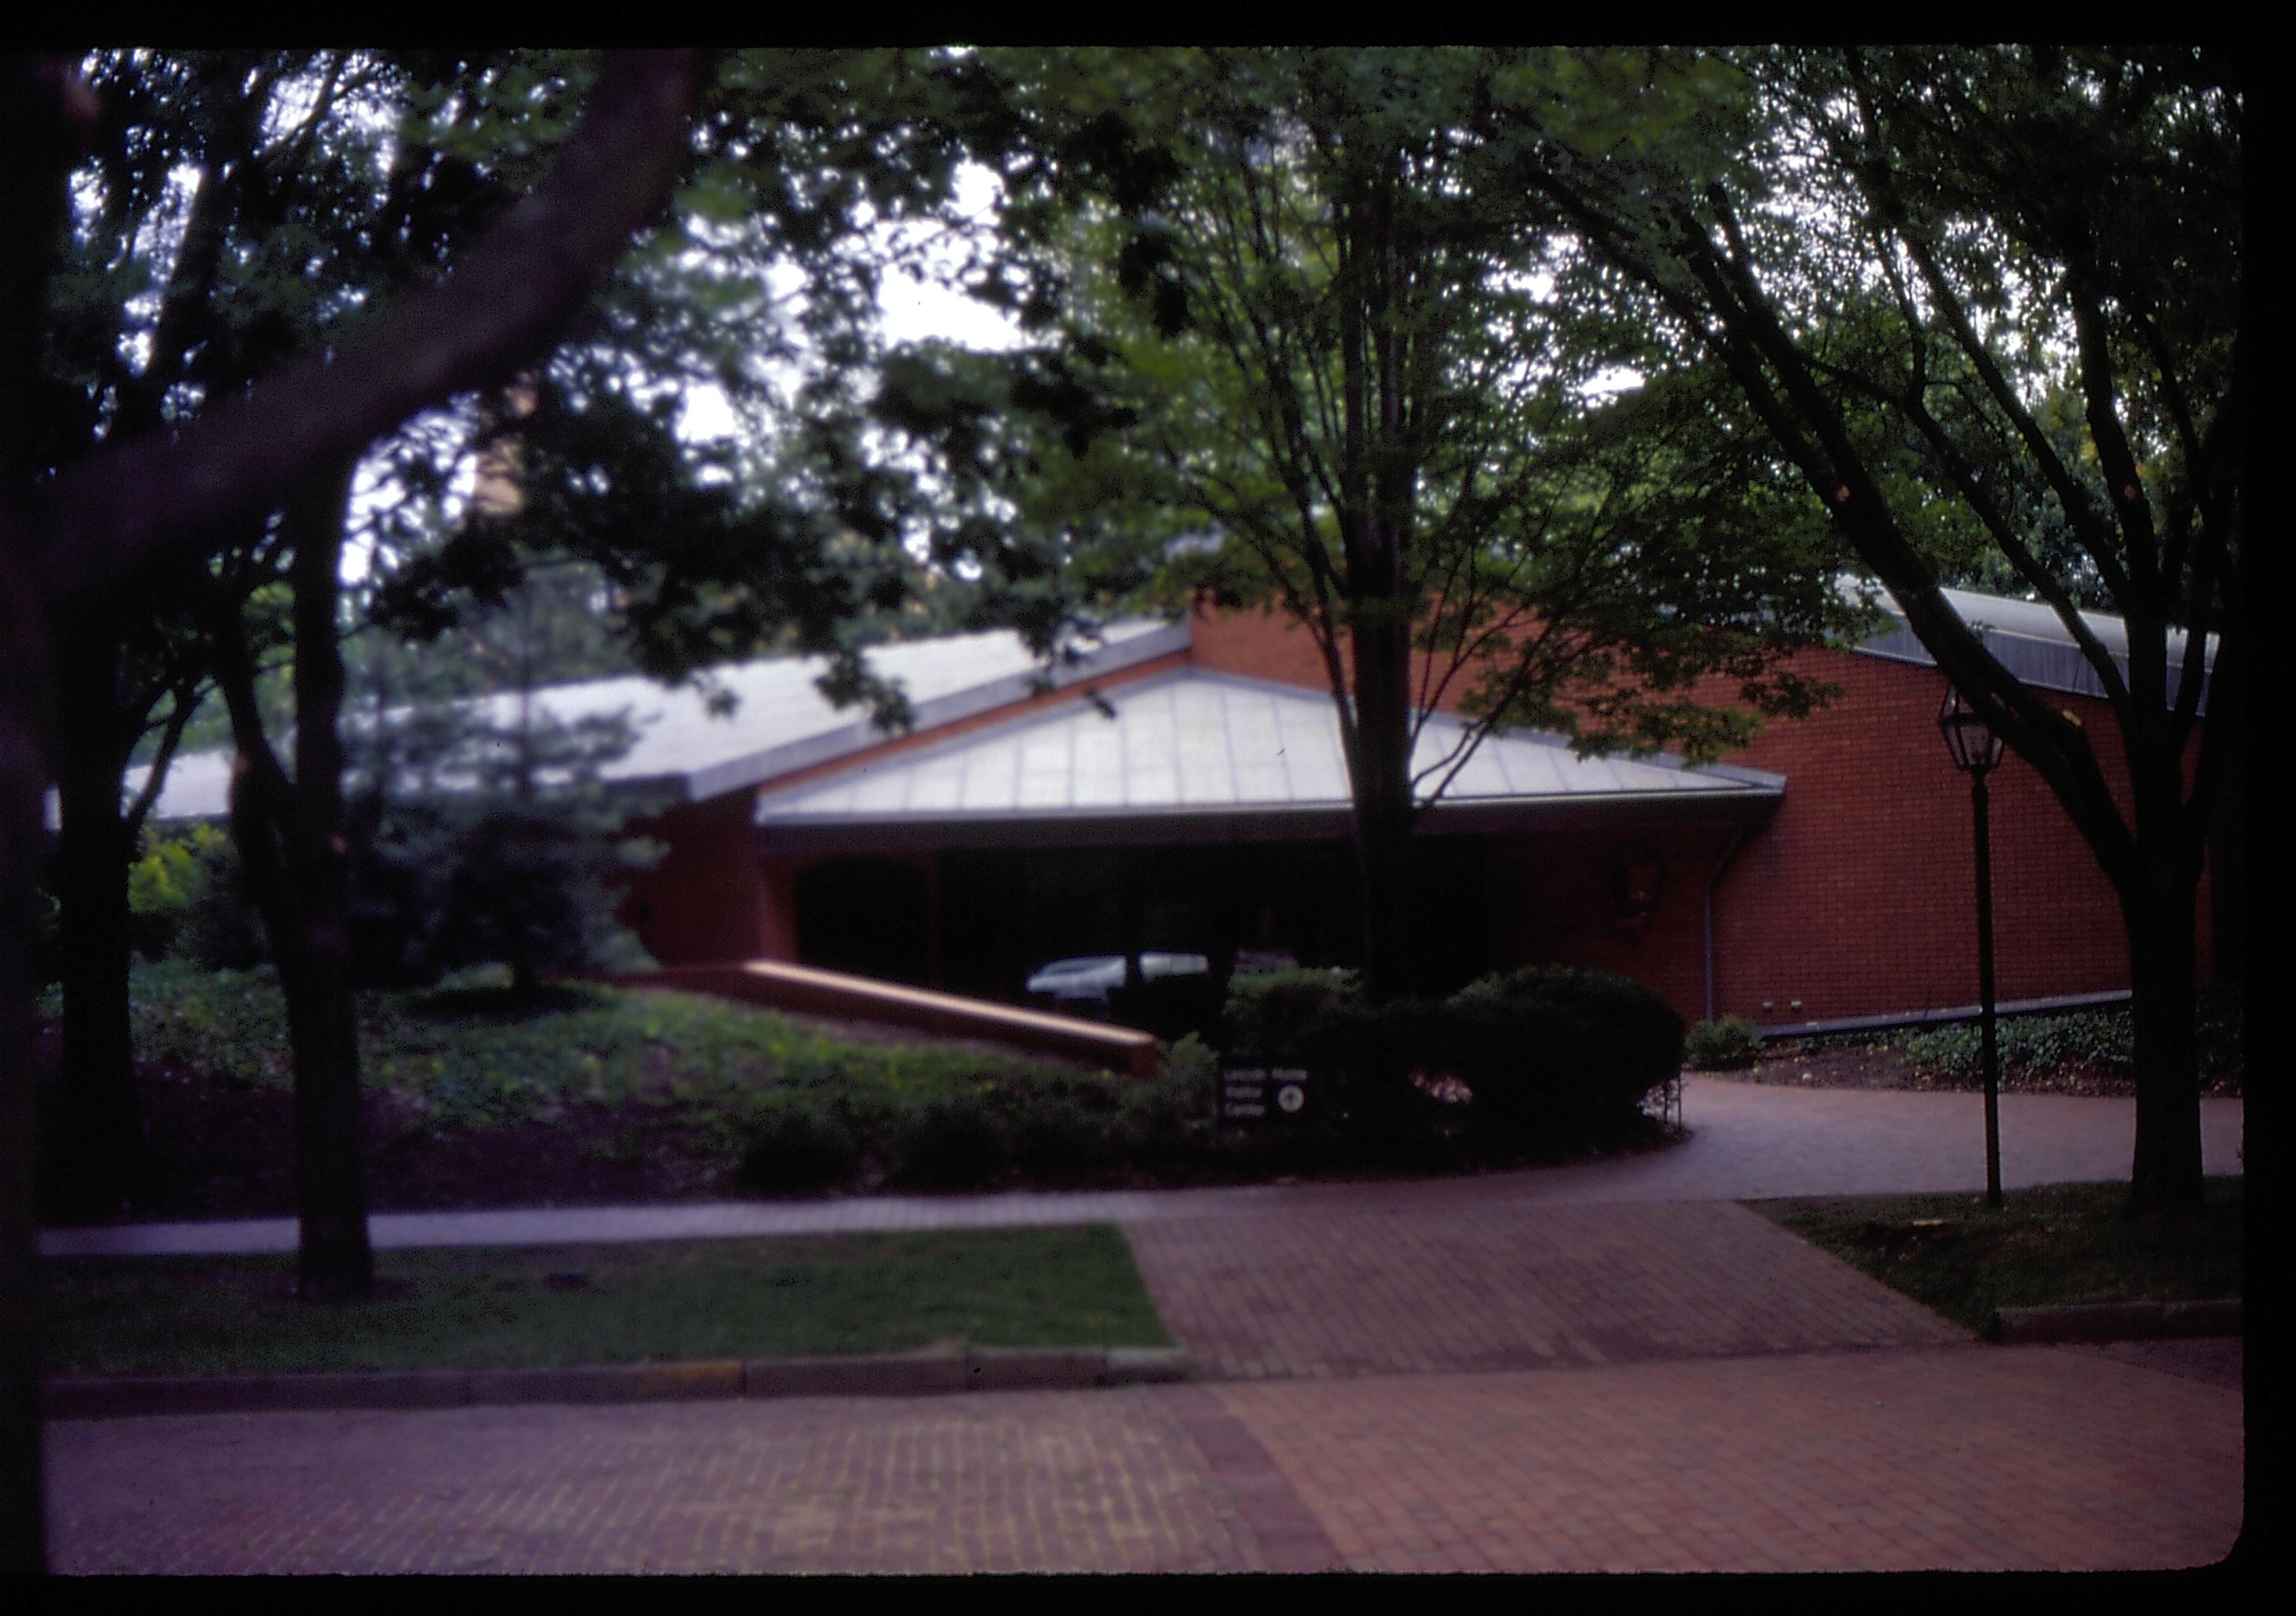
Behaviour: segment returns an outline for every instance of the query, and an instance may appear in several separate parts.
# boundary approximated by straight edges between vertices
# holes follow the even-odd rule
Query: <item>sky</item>
[[[895,267],[884,275],[879,306],[879,331],[889,341],[901,343],[939,340],[980,350],[994,351],[1014,347],[1023,339],[1010,316],[928,278]],[[709,386],[690,387],[682,403],[681,429],[691,441],[723,439],[739,431],[739,420],[722,392]],[[987,168],[969,164],[960,171],[956,188],[959,209],[978,224],[990,220],[996,180]],[[889,260],[904,256],[896,250],[922,245],[923,254],[946,267],[956,261],[954,247],[936,247],[914,226],[886,226],[882,232]],[[371,567],[371,546],[357,542],[345,546],[341,577],[347,586],[363,583]],[[802,274],[792,269],[776,279],[772,290],[779,299],[802,294]],[[381,497],[375,463],[362,468],[359,499],[367,503]],[[467,459],[455,483],[452,497],[455,508],[469,496],[474,466]],[[795,378],[791,371],[784,375],[784,393]]]

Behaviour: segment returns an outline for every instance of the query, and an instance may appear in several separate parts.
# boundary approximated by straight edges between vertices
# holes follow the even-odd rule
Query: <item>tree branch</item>
[[[144,784],[123,817],[123,827],[127,846],[135,847],[150,813],[162,792],[168,772],[185,729],[197,707],[199,679],[187,679],[174,686],[172,709]]]
[[[167,546],[272,506],[302,473],[334,456],[355,452],[421,407],[515,373],[547,352],[602,273],[666,204],[681,168],[688,110],[696,90],[697,62],[690,51],[619,54],[602,74],[583,123],[549,174],[442,283],[416,294],[342,344],[282,370],[242,399],[211,410],[184,430],[92,457],[53,484],[36,520],[45,595],[70,610],[137,572]]]

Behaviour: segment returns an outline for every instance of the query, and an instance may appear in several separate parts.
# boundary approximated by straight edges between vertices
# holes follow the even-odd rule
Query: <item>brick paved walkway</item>
[[[60,1423],[51,1429],[52,1559],[62,1571],[959,1571],[2098,1569],[2189,1566],[2222,1558],[2241,1525],[2239,1392],[2070,1349],[1963,1347],[1633,1365],[1558,1372],[1437,1374],[941,1399],[217,1416]]]
[[[1506,1202],[1437,1210],[1142,1222],[1126,1231],[1167,1328],[1209,1377],[1250,1378],[1572,1366],[1756,1353],[1966,1342],[1964,1332],[1742,1208],[1729,1203],[1535,1205]]]
[[[2227,1553],[2242,1520],[2238,1343],[2162,1341],[2129,1349],[1990,1349],[1726,1201],[1728,1197],[1976,1187],[1982,1130],[1971,1096],[1807,1092],[1702,1080],[1690,1089],[1691,1143],[1644,1157],[1479,1178],[1164,1193],[539,1211],[376,1219],[378,1244],[457,1244],[1117,1219],[1170,1327],[1209,1377],[1201,1384],[1090,1392],[57,1422],[49,1427],[53,1563],[61,1571],[1044,1571],[2102,1568],[2205,1564]],[[2013,1095],[2004,1107],[2005,1171],[2013,1184],[2120,1176],[2128,1159],[2125,1103]],[[261,1250],[292,1242],[291,1224],[83,1232],[82,1249]],[[2239,1171],[2237,1103],[2203,1109],[2210,1170]]]
[[[2239,1393],[2058,1349],[1950,1349],[1658,1364],[1560,1374],[1517,1374],[1226,1386],[1219,1395],[1261,1439],[1350,1568],[1385,1571],[2108,1569],[2184,1567],[2221,1560],[2240,1531],[2243,1446]]]

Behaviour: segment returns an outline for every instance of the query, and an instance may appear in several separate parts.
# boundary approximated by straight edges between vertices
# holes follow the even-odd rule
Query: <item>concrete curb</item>
[[[44,1414],[53,1420],[293,1410],[409,1409],[535,1404],[592,1404],[817,1396],[916,1396],[973,1391],[1071,1390],[1185,1381],[1193,1374],[1190,1359],[1177,1348],[1123,1348],[940,1349],[902,1354],[470,1371],[448,1370],[202,1377],[119,1377],[52,1379],[45,1385]]]
[[[1997,1316],[1997,1339],[2003,1344],[2095,1343],[2124,1341],[2218,1336],[2243,1333],[2243,1302],[2236,1298],[2193,1301],[2112,1303],[1998,1309]]]

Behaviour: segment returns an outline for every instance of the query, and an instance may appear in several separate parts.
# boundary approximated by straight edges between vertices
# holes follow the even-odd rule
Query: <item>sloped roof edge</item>
[[[1946,587],[1939,594],[1971,628],[1980,633],[1986,650],[2019,679],[2036,688],[2104,699],[2104,683],[2054,609],[2046,603]],[[1884,587],[1845,574],[1839,582],[1845,595],[1871,597],[1896,619],[1896,625],[1854,648],[1857,654],[1924,666],[1935,666],[1935,660],[1912,631],[1896,599]],[[2104,648],[2126,681],[2128,669],[2128,631],[2124,619],[2109,614],[2082,611],[2080,619]],[[2168,634],[2167,702],[2177,701],[2185,643],[2185,631],[2171,628]],[[2208,704],[2207,676],[2212,669],[2219,636],[2209,634],[2203,650],[2204,682],[2198,710],[2205,715]]]

